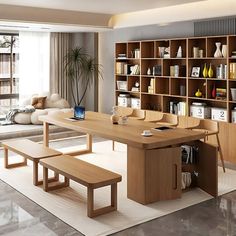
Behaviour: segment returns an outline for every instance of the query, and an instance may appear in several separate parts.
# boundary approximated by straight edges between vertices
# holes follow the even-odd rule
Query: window
[[[16,34],[0,34],[0,116],[4,115],[10,108],[14,108],[18,105],[19,93],[19,78],[18,74],[19,54],[18,50],[19,36]]]

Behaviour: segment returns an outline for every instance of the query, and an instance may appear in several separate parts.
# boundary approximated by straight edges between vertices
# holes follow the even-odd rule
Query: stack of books
[[[227,97],[227,90],[224,88],[216,88],[216,99],[225,100]]]
[[[232,55],[231,56],[232,58],[236,58],[236,51],[232,51]]]
[[[126,54],[121,53],[123,54],[118,54],[117,60],[118,59],[127,59]]]

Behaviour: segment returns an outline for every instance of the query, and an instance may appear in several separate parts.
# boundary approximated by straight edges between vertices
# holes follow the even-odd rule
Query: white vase
[[[216,50],[214,54],[214,56],[215,58],[222,57],[222,54],[220,49],[221,43],[220,42],[216,42],[215,44],[216,46]]]
[[[227,56],[227,45],[222,45],[222,55],[225,59]]]

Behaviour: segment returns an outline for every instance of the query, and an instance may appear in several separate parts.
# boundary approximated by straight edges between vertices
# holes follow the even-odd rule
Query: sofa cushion
[[[14,118],[14,121],[19,124],[30,124],[31,122],[31,113],[17,113]]]
[[[31,113],[31,123],[34,124],[42,124],[43,122],[38,120],[39,116],[46,115],[48,114],[48,111],[39,109],[36,109],[35,112]]]
[[[45,102],[47,97],[32,97],[31,105],[34,106],[35,109],[44,109],[45,107]]]

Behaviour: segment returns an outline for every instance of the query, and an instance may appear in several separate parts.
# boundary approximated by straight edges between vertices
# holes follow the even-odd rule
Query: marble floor
[[[151,235],[164,236],[236,236],[236,191],[234,191],[217,198],[209,200],[199,204],[195,205],[165,216],[136,226],[114,234],[116,236],[147,236]],[[0,181],[0,235],[11,236],[31,236],[38,235],[49,236],[58,235],[62,236],[79,235],[83,235],[35,203],[2,181]],[[57,142],[50,143],[53,148],[65,146],[68,144],[68,140]],[[70,146],[85,142],[85,139],[78,140],[70,140]],[[0,158],[2,158],[3,154],[1,149],[0,154]],[[101,139],[96,139],[93,141],[104,141]]]

